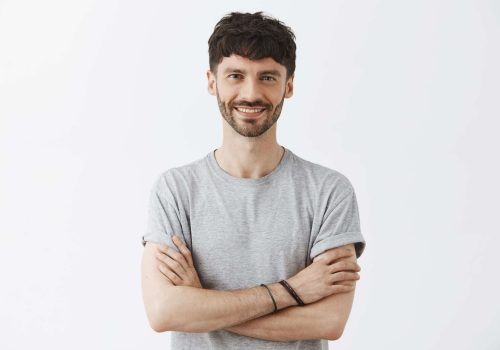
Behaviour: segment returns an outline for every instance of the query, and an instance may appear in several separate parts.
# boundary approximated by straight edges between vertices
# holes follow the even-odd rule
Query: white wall
[[[147,201],[152,182],[160,172],[202,157],[221,144],[221,119],[214,97],[206,93],[207,41],[218,19],[229,11],[267,11],[292,27],[297,36],[297,65],[294,97],[286,101],[278,128],[278,142],[305,158],[343,172],[356,188],[367,249],[359,261],[363,269],[350,319],[342,339],[329,345],[336,349],[500,349],[499,223],[499,158],[500,4],[495,1],[385,1],[288,2],[248,1],[189,2],[145,1],[40,1],[4,0],[0,2],[0,349],[50,348],[57,349],[168,349],[169,334],[155,334],[147,325],[140,288],[141,235],[145,229]]]

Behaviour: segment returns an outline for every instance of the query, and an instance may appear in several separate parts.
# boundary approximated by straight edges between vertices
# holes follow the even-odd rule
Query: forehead
[[[256,73],[262,71],[267,71],[276,70],[280,72],[283,76],[286,74],[286,67],[275,61],[273,58],[269,57],[257,60],[251,60],[245,57],[233,54],[229,57],[223,57],[222,61],[218,65],[217,71],[222,73],[226,70],[237,70],[246,71],[250,73]]]

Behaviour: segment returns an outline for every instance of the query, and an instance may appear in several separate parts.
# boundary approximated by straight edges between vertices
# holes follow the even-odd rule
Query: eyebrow
[[[257,75],[275,75],[273,76],[281,77],[281,75],[279,71],[277,70],[263,70],[263,71],[256,72],[259,74]],[[246,71],[244,70],[229,67],[225,69],[223,73],[225,74],[230,73],[235,73],[246,74]]]

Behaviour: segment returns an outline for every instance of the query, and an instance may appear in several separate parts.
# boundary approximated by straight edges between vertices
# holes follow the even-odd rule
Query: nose
[[[244,81],[239,92],[240,92],[240,99],[248,102],[252,102],[258,100],[262,100],[262,94],[260,90],[259,83],[258,79],[247,77]]]

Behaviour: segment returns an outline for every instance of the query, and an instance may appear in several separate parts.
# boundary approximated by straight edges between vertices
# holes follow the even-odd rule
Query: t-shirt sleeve
[[[360,223],[358,207],[355,192],[351,184],[347,180],[347,185],[345,185],[341,195],[339,195],[337,200],[329,201],[318,233],[313,242],[310,254],[311,260],[318,255],[329,249],[334,248],[353,243],[355,244],[356,256],[359,258],[363,252],[366,244],[360,229]]]
[[[160,176],[155,182],[150,192],[146,231],[142,238],[142,245],[145,246],[146,242],[149,241],[167,245],[172,248],[178,250],[171,239],[173,234],[183,237],[183,233],[180,215],[177,207],[174,203],[173,196],[166,185],[164,176]]]

